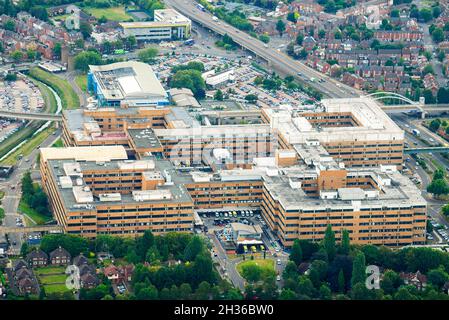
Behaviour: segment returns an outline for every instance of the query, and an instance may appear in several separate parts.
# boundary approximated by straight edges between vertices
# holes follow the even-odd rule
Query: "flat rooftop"
[[[398,172],[383,173],[380,168],[358,169],[352,168],[347,170],[347,179],[355,177],[369,177],[378,184],[378,189],[342,188],[335,190],[323,191],[329,194],[334,193],[335,198],[321,198],[308,195],[300,188],[295,188],[291,182],[299,178],[303,178],[307,176],[317,178],[316,170],[298,166],[298,167],[281,168],[277,174],[267,175],[263,177],[265,186],[274,199],[278,200],[285,210],[300,210],[309,212],[327,210],[340,210],[359,211],[364,208],[368,209],[385,207],[408,208],[412,206],[426,206],[426,201],[422,196],[419,189],[414,185],[412,181]]]
[[[40,151],[41,159],[45,162],[52,160],[64,160],[87,161],[103,161],[124,160],[128,159],[126,151],[123,146],[90,146],[88,147],[76,147],[54,148],[41,148]]]
[[[404,133],[372,99],[368,98],[350,98],[346,99],[323,99],[321,102],[324,109],[324,113],[339,113],[341,114],[350,113],[357,122],[357,126],[314,127],[306,117],[301,115],[301,112],[295,113],[290,110],[285,110],[263,109],[270,119],[271,126],[277,129],[290,144],[300,144],[304,143],[308,140],[317,140],[322,143],[329,143],[343,141],[376,141],[395,140],[402,141],[404,138]]]
[[[132,98],[144,98],[148,97],[157,98],[162,98],[166,99],[168,96],[152,69],[148,64],[135,61],[128,61],[126,62],[120,62],[107,65],[89,66],[91,72],[97,80],[105,99],[112,100],[120,100]]]
[[[130,22],[123,22],[119,24],[125,29],[140,28],[162,27],[173,25],[186,25],[191,23],[190,19],[181,14],[177,11],[173,9],[160,9],[158,10],[154,10],[154,21]]]
[[[57,187],[66,208],[70,211],[84,211],[87,209],[94,209],[99,205],[119,205],[144,203],[176,203],[191,202],[192,200],[183,184],[178,183],[177,172],[168,161],[148,159],[149,160],[138,160],[104,161],[106,162],[93,161],[77,162],[73,160],[49,160],[48,164],[52,178],[57,182]],[[137,170],[147,176],[164,176],[167,181],[171,181],[160,186],[155,190],[135,190],[130,194],[121,194],[120,192],[95,195],[83,178],[83,173],[94,170],[100,175],[102,171],[123,170],[121,171]]]
[[[147,129],[129,129],[127,130],[130,137],[136,147],[136,148],[141,149],[149,148],[153,149],[158,148],[162,148],[162,146],[159,140],[155,134],[154,133],[153,129],[149,128]]]

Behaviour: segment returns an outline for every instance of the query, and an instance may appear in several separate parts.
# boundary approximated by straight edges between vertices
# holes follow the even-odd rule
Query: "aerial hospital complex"
[[[92,238],[101,235],[134,236],[151,229],[156,235],[172,231],[192,232],[195,216],[204,211],[241,208],[260,209],[264,220],[285,247],[290,247],[295,239],[322,240],[326,228],[330,223],[339,240],[342,230],[348,229],[352,243],[397,246],[425,243],[426,201],[412,181],[401,173],[403,162],[404,133],[380,108],[376,102],[367,98],[325,99],[313,108],[278,107],[249,110],[240,106],[231,112],[217,110],[209,105],[179,106],[163,88],[150,66],[137,62],[124,62],[105,66],[92,66],[89,75],[89,86],[96,96],[96,103],[81,109],[63,111],[63,148],[42,148],[40,160],[43,185],[58,223],[63,226],[65,232]]]

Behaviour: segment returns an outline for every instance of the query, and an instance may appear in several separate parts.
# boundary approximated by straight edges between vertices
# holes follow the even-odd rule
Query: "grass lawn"
[[[64,109],[78,109],[80,106],[80,102],[78,97],[76,93],[67,81],[37,67],[35,67],[30,69],[30,76],[46,84],[55,90],[62,100],[62,104]]]
[[[62,21],[66,20],[69,16],[72,16],[69,14],[62,14],[64,15],[59,15],[52,18],[53,20],[58,21]]]
[[[65,282],[64,284],[60,284],[44,285],[45,291],[47,293],[61,293],[69,291],[71,291],[66,287]]]
[[[240,275],[242,275],[242,271],[244,266],[248,266],[254,264],[258,266],[262,269],[262,274],[266,274],[273,273],[275,272],[274,261],[275,260],[269,259],[257,259],[253,260],[249,260],[243,261],[238,264],[236,268]]]
[[[83,10],[92,15],[98,19],[104,16],[109,20],[116,21],[127,21],[133,18],[125,12],[125,10],[123,6],[118,6],[120,7],[102,8],[83,8]]]
[[[87,92],[87,76],[84,74],[80,74],[82,75],[77,75],[75,78],[75,82],[80,89],[81,90],[84,92]]]
[[[31,208],[22,200],[21,200],[19,204],[18,210],[23,213],[29,216],[30,218],[34,220],[37,225],[42,225],[51,220],[52,220],[52,217],[38,214],[35,210]]]
[[[45,285],[50,284],[64,284],[67,278],[67,275],[63,274],[59,274],[61,275],[52,275],[40,276],[39,278],[41,283]]]
[[[1,225],[3,218],[4,220],[5,214],[4,209],[2,208],[0,208],[0,223]]]
[[[38,275],[43,275],[57,273],[64,273],[65,271],[65,267],[59,267],[49,266],[47,267],[39,268],[35,269],[35,273]]]
[[[42,131],[33,137],[24,144],[19,148],[12,153],[6,158],[1,162],[2,164],[11,165],[15,164],[17,162],[19,155],[28,156],[34,150],[56,130],[53,126]]]
[[[52,147],[60,148],[64,146],[63,145],[62,139],[60,139],[56,140],[53,144]]]
[[[2,200],[4,198],[5,194],[5,192],[4,191],[0,191],[0,200]]]

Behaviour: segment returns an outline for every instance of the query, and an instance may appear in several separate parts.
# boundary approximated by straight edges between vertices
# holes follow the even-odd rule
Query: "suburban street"
[[[7,227],[16,227],[16,218],[21,217],[24,221],[23,217],[18,212],[18,207],[21,196],[21,191],[20,182],[25,172],[31,170],[33,181],[39,182],[40,176],[38,165],[36,161],[39,153],[39,149],[34,149],[30,155],[22,158],[18,163],[10,177],[6,180],[0,182],[0,190],[5,191],[5,196],[2,202],[3,207],[5,210],[5,214],[4,225]],[[11,233],[9,236],[9,240],[11,244],[10,251],[11,254],[19,254],[24,234],[20,233]],[[47,147],[52,145],[59,137],[61,131],[59,128],[54,135],[50,135],[41,145],[41,147]]]

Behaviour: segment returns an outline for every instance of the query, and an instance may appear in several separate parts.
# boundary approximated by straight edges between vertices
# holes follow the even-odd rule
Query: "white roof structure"
[[[404,133],[387,115],[377,104],[375,101],[369,98],[361,98],[333,99],[324,99],[321,101],[326,113],[350,113],[357,122],[357,126],[322,127],[318,129],[312,126],[310,122],[299,114],[295,117],[290,110],[283,110],[265,109],[266,114],[270,117],[270,124],[273,129],[277,129],[290,144],[296,144],[305,143],[311,140],[317,140],[322,143],[329,143],[333,142],[362,140],[368,141],[396,140],[400,141],[404,139]]]
[[[94,76],[100,86],[101,92],[106,100],[127,100],[135,98],[157,98],[166,99],[168,95],[157,78],[152,69],[149,65],[141,62],[133,61],[120,62],[107,65],[89,66],[91,72]]]
[[[118,146],[100,146],[78,147],[54,148],[40,148],[41,159],[45,162],[49,160],[64,160],[87,161],[101,161],[124,160],[128,159],[125,147],[116,145]]]

